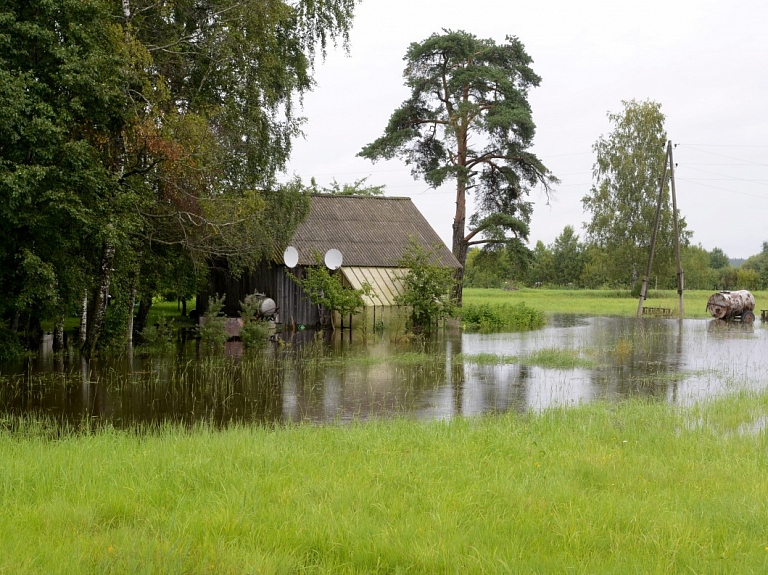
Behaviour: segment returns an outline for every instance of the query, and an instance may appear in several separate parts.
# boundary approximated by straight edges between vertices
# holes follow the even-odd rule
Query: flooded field
[[[85,362],[75,354],[54,355],[44,348],[39,357],[0,369],[0,415],[37,414],[78,425],[88,419],[123,427],[148,423],[209,421],[219,425],[234,422],[284,423],[305,421],[330,423],[398,416],[435,419],[511,411],[522,412],[597,400],[617,401],[633,395],[679,404],[746,388],[763,388],[768,382],[768,329],[759,322],[751,325],[710,320],[629,319],[563,315],[550,318],[548,327],[534,332],[483,334],[452,332],[430,340],[397,345],[382,337],[360,341],[356,334],[343,333],[328,341],[313,339],[311,333],[301,332],[295,340],[257,352],[243,351],[241,343],[231,342],[223,352],[201,349],[194,341],[159,354],[144,354],[138,348],[112,360]]]

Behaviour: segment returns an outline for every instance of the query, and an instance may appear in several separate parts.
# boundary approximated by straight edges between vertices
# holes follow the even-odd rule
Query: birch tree
[[[586,225],[586,240],[603,250],[609,281],[614,284],[627,286],[634,292],[639,290],[638,279],[647,261],[664,164],[667,139],[661,105],[654,101],[623,101],[623,111],[607,114],[613,130],[606,136],[601,136],[593,146],[596,158],[593,168],[593,185],[590,191],[582,200],[585,211],[591,213],[591,219]],[[654,259],[655,274],[663,275],[674,274],[674,230],[668,182],[665,182],[659,232]],[[686,246],[692,233],[686,230],[685,218],[679,218],[681,246]]]

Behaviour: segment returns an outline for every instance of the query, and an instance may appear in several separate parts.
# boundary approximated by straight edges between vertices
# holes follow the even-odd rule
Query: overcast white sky
[[[409,168],[399,161],[373,163],[355,156],[361,148],[381,135],[392,111],[409,96],[402,77],[407,46],[447,27],[503,42],[506,35],[516,35],[524,44],[543,83],[529,94],[537,131],[533,150],[561,181],[549,206],[539,190],[530,195],[535,204],[531,227],[530,248],[539,240],[549,245],[570,223],[583,238],[582,223],[589,219],[580,202],[591,186],[594,141],[611,129],[605,114],[622,110],[621,100],[650,99],[661,103],[669,138],[675,143],[676,183],[679,207],[694,234],[693,241],[709,250],[720,246],[732,259],[760,253],[763,241],[768,241],[768,26],[767,0],[646,0],[642,2],[619,0],[529,0],[522,2],[499,0],[365,0],[358,6],[348,54],[332,49],[316,71],[317,88],[304,98],[305,138],[297,140],[288,170],[308,182],[313,175],[322,186],[335,179],[343,184],[369,175],[369,184],[386,184],[386,195],[410,197],[449,247],[455,200],[452,184],[433,191],[423,182],[412,178]]]

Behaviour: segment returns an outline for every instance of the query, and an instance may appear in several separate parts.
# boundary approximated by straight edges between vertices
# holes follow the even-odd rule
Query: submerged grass
[[[0,573],[296,573],[438,573],[523,572],[764,573],[768,565],[768,483],[764,480],[768,456],[766,434],[760,424],[768,415],[768,396],[745,393],[686,410],[634,400],[613,404],[592,404],[531,414],[425,423],[401,420],[347,426],[235,427],[216,432],[204,425],[191,430],[169,426],[156,433],[141,435],[109,428],[50,440],[44,423],[26,422],[25,432],[0,429]]]
[[[599,367],[600,363],[593,359],[588,357],[578,350],[569,348],[547,348],[538,350],[526,355],[503,355],[486,353],[478,354],[461,354],[454,356],[453,361],[457,363],[465,363],[483,365],[523,364],[555,369],[567,369],[582,368],[593,369]]]

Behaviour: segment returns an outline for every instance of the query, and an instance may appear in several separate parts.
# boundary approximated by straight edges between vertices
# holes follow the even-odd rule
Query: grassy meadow
[[[768,457],[765,423],[768,418],[768,395],[743,394],[685,410],[662,404],[632,400],[613,405],[593,404],[532,414],[426,422],[400,420],[345,426],[234,427],[224,430],[168,428],[148,434],[107,429],[85,434],[58,435],[40,421],[5,421],[0,436],[0,573],[738,573],[764,573],[768,567],[768,482],[764,481]]]
[[[513,290],[466,288],[463,292],[463,301],[467,304],[479,305],[483,304],[492,305],[524,303],[547,314],[554,313],[572,313],[596,316],[636,316],[639,298],[631,297],[629,290],[569,290],[524,288]],[[714,291],[702,290],[685,290],[684,295],[684,318],[707,318],[711,317],[706,311],[706,303]],[[677,317],[679,306],[679,296],[675,290],[651,290],[644,304],[645,307],[671,308],[673,317]],[[768,291],[752,292],[756,300],[756,316],[760,316],[759,309],[768,308]]]
[[[343,425],[231,426],[226,428],[166,426],[160,429],[64,429],[43,419],[0,415],[0,574],[145,573],[274,573],[768,573],[768,393],[743,392],[686,408],[636,398],[614,403],[596,403],[531,412],[425,422],[408,418]],[[634,316],[638,302],[626,292],[524,289],[512,291],[466,289],[465,304],[498,308],[520,304],[545,313]],[[483,354],[453,358],[467,363],[494,365],[517,362],[567,369],[595,366],[593,360],[573,350],[544,349],[527,358]],[[686,318],[707,317],[704,307],[711,292],[686,292]],[[653,292],[645,305],[677,309],[677,292]],[[409,353],[387,361],[423,365],[437,359],[424,353]],[[176,303],[157,306],[156,312],[176,316]],[[757,292],[758,310],[767,293]]]

